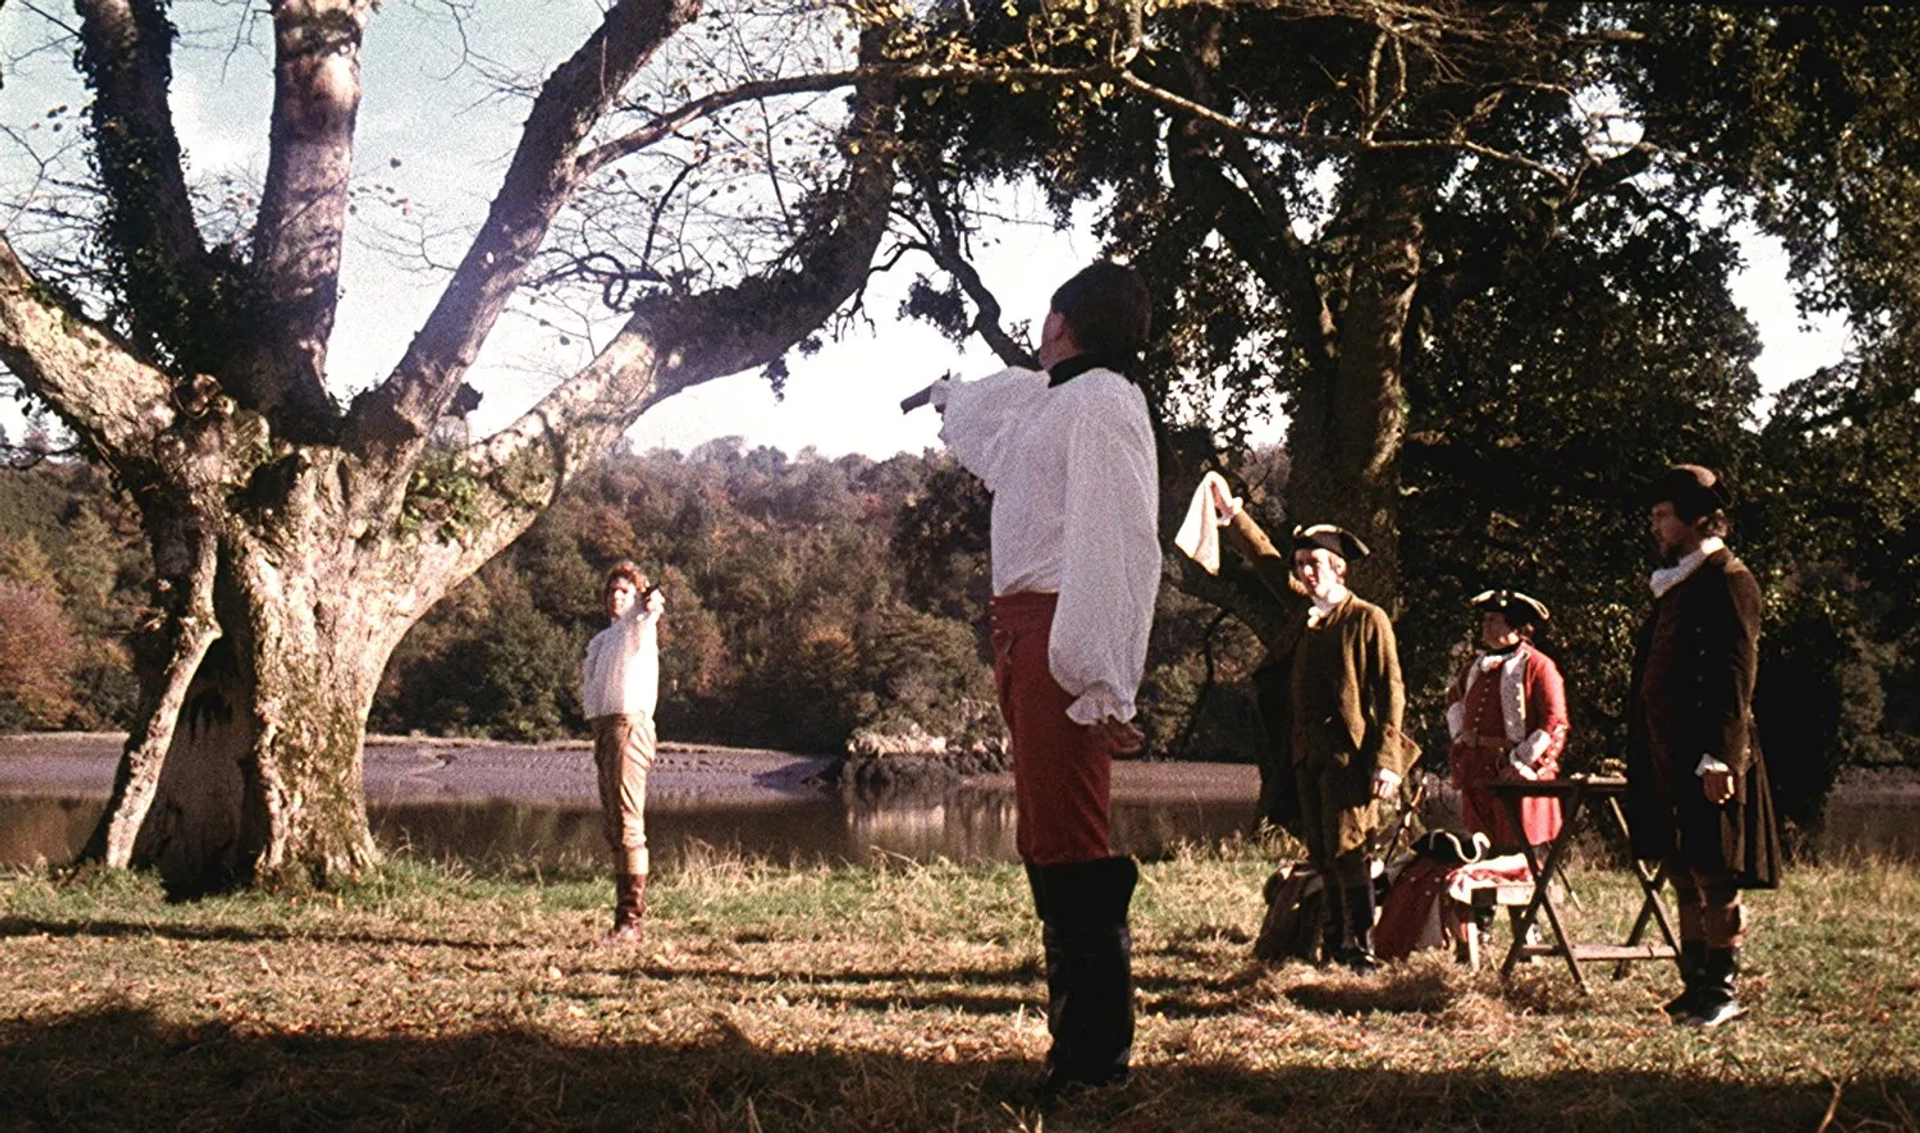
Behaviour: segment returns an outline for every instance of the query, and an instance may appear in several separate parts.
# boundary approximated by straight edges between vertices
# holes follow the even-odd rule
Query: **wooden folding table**
[[[1522,829],[1522,802],[1531,797],[1560,799],[1563,819],[1559,834],[1545,849],[1544,858],[1536,846],[1523,849],[1535,890],[1514,931],[1514,939],[1500,972],[1504,980],[1524,955],[1560,955],[1581,992],[1589,992],[1580,964],[1592,962],[1615,962],[1615,979],[1624,977],[1630,962],[1668,959],[1678,964],[1678,949],[1671,923],[1660,898],[1665,869],[1633,860],[1631,867],[1644,895],[1631,931],[1623,944],[1576,942],[1568,933],[1548,879],[1562,869],[1573,844],[1577,820],[1584,811],[1596,809],[1610,815],[1615,826],[1624,836],[1628,830],[1620,801],[1626,790],[1626,779],[1616,776],[1578,775],[1552,780],[1495,782],[1489,788],[1508,807],[1515,829]],[[1552,940],[1529,945],[1528,936],[1543,912]],[[1665,943],[1645,942],[1649,927],[1656,925]]]

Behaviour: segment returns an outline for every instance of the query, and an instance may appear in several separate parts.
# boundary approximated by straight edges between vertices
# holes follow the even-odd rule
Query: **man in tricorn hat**
[[[1469,831],[1485,835],[1492,850],[1505,854],[1550,843],[1560,832],[1562,816],[1558,799],[1529,797],[1521,801],[1518,827],[1507,804],[1490,790],[1493,782],[1556,779],[1569,728],[1563,679],[1553,659],[1534,645],[1533,636],[1551,617],[1546,604],[1519,591],[1504,588],[1481,592],[1469,602],[1480,614],[1481,651],[1467,663],[1448,691],[1446,717],[1450,738],[1449,763],[1452,782],[1460,793],[1463,821]],[[1482,933],[1491,928],[1493,909],[1476,909],[1477,924]],[[1508,909],[1516,930],[1523,915],[1518,908]]]
[[[1366,975],[1378,969],[1372,941],[1375,913],[1372,873],[1373,842],[1382,818],[1381,801],[1393,798],[1415,752],[1402,733],[1404,694],[1394,632],[1386,613],[1346,588],[1348,566],[1369,554],[1361,540],[1340,527],[1325,524],[1294,528],[1288,553],[1281,553],[1223,485],[1215,489],[1217,510],[1232,540],[1251,560],[1267,588],[1288,607],[1283,629],[1256,678],[1261,719],[1267,742],[1262,763],[1261,817],[1274,824],[1296,827],[1323,882],[1322,956]]]
[[[1712,469],[1680,464],[1661,474],[1647,494],[1651,531],[1665,564],[1651,574],[1654,606],[1639,635],[1630,691],[1627,810],[1636,857],[1661,862],[1677,894],[1685,991],[1665,1006],[1668,1015],[1681,1024],[1713,1027],[1744,1013],[1734,994],[1740,953],[1749,925],[1739,890],[1774,887],[1780,874],[1780,848],[1766,768],[1756,737],[1752,712],[1762,600],[1754,576],[1724,545],[1730,494]]]
[[[1555,779],[1569,728],[1564,683],[1554,660],[1533,645],[1534,631],[1551,618],[1546,604],[1513,589],[1494,589],[1475,596],[1470,605],[1481,614],[1480,637],[1484,649],[1469,662],[1449,689],[1446,716],[1451,742],[1449,760],[1452,780],[1461,793],[1464,823],[1471,832],[1486,833],[1493,848],[1505,852],[1550,843],[1560,830],[1561,816],[1557,799],[1534,798],[1523,801],[1520,827],[1515,826],[1509,809],[1488,788],[1495,781]]]

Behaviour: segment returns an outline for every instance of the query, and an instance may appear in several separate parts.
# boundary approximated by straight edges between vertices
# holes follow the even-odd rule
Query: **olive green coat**
[[[1241,513],[1228,529],[1230,540],[1246,555],[1275,599],[1285,606],[1283,631],[1255,677],[1265,743],[1262,748],[1260,818],[1310,835],[1323,832],[1331,844],[1311,847],[1317,857],[1360,849],[1378,828],[1381,816],[1372,796],[1371,779],[1381,767],[1404,777],[1418,751],[1403,735],[1404,693],[1392,624],[1382,609],[1353,595],[1313,627],[1308,627],[1310,604],[1293,578],[1290,553],[1276,548],[1251,518]],[[1302,785],[1318,783],[1323,789],[1306,792],[1317,797],[1317,814],[1303,814]]]

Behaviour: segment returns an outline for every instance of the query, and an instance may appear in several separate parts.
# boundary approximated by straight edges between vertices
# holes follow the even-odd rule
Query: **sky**
[[[810,447],[827,458],[855,452],[879,457],[937,446],[938,417],[927,411],[902,416],[897,401],[948,371],[975,377],[1000,368],[978,339],[958,347],[927,325],[896,316],[912,273],[909,269],[876,277],[865,298],[864,319],[813,357],[791,356],[782,399],[758,371],[704,383],[652,407],[628,435],[635,447],[689,450],[715,438],[730,437],[796,454]],[[388,2],[376,12],[364,49],[356,170],[383,222],[434,231],[443,261],[455,259],[498,182],[517,135],[525,104],[489,97],[477,69],[464,64],[447,10],[423,3]],[[271,94],[271,33],[263,16],[235,4],[181,3],[173,9],[184,36],[176,52],[172,107],[194,176],[261,180]],[[400,268],[368,226],[354,226],[343,264],[341,308],[328,364],[336,394],[347,397],[386,376],[430,308],[444,279]],[[1086,223],[1055,231],[1033,193],[1010,190],[998,211],[1030,221],[1002,223],[981,234],[977,267],[1011,320],[1040,320],[1053,287],[1101,251]],[[1839,359],[1847,341],[1841,320],[1801,321],[1786,283],[1786,257],[1778,243],[1749,232],[1742,244],[1749,265],[1732,290],[1759,328],[1765,348],[1755,368],[1770,391]],[[568,335],[567,345],[527,318],[508,318],[497,327],[469,380],[486,395],[472,422],[481,436],[509,422],[590,355],[594,329]],[[467,48],[497,69],[540,75],[585,37],[600,14],[591,0],[544,0],[539,21],[489,19],[505,7],[481,2],[463,29]],[[9,60],[0,92],[0,122],[41,153],[60,142],[48,109],[85,103],[63,47]],[[32,5],[0,5],[0,42],[16,52],[46,36]],[[18,151],[0,143],[0,198],[13,199],[29,176]],[[1255,440],[1278,440],[1283,422],[1274,417]],[[16,411],[0,415],[10,435],[21,435]]]

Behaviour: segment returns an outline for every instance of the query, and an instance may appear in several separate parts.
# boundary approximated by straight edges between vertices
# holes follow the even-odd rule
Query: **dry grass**
[[[1711,1036],[1666,1026],[1656,1006],[1672,989],[1671,972],[1644,965],[1620,983],[1593,968],[1595,995],[1582,1000],[1561,970],[1535,966],[1510,984],[1423,955],[1368,983],[1298,965],[1264,970],[1249,957],[1266,863],[1245,847],[1224,847],[1149,866],[1134,910],[1140,1023],[1133,1085],[1042,1114],[1024,1100],[1046,1045],[1035,930],[1019,870],[881,861],[860,869],[792,868],[714,855],[655,881],[650,943],[630,950],[595,946],[610,888],[603,880],[397,862],[365,885],[308,898],[235,897],[168,906],[151,880],[129,876],[0,874],[0,1128],[434,1128],[1130,1130],[1614,1129],[1920,1129],[1920,971],[1909,943],[1920,929],[1920,871],[1885,863],[1797,872],[1786,890],[1754,899],[1760,917],[1746,986],[1755,1016]],[[1623,877],[1577,874],[1581,924],[1619,932],[1633,904]]]

